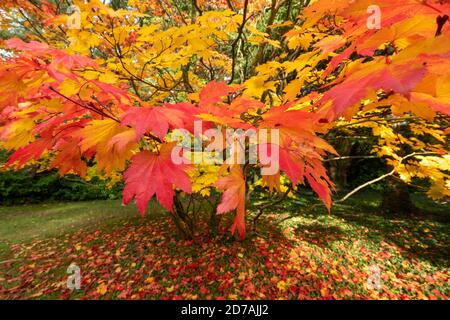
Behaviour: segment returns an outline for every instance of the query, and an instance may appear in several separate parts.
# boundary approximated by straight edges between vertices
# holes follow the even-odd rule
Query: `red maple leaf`
[[[142,216],[144,216],[148,201],[156,194],[157,199],[160,204],[169,211],[173,210],[173,205],[174,187],[178,187],[185,192],[191,193],[191,185],[189,177],[185,171],[188,165],[184,164],[177,165],[172,162],[171,155],[174,143],[162,144],[159,153],[155,153],[150,151],[142,151],[131,158],[131,164],[124,175],[125,181],[125,187],[123,191],[123,203],[127,204],[134,198],[138,209]]]
[[[142,136],[145,132],[150,131],[162,140],[169,130],[175,128],[179,129],[183,128],[193,133],[195,116],[198,110],[194,105],[187,103],[179,103],[177,104],[166,104],[162,106],[154,107],[145,107],[141,108],[133,107],[126,112],[122,118],[122,125],[132,125],[136,127],[136,131],[139,136]]]
[[[199,93],[200,103],[200,107],[204,108],[209,105],[213,105],[221,101],[223,97],[227,96],[233,89],[231,86],[227,86],[226,82],[222,82],[210,81],[206,86],[201,89]]]

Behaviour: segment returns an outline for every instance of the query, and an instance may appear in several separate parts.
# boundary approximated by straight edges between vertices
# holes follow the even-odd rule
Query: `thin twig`
[[[253,225],[255,226],[257,221],[259,218],[263,213],[265,209],[272,207],[279,204],[280,203],[285,200],[285,199],[292,190],[292,186],[291,184],[288,188],[280,198],[280,199],[277,200],[273,202],[268,203],[260,207],[257,215],[253,220]]]
[[[394,169],[393,169],[389,172],[381,176],[367,182],[359,186],[348,193],[342,198],[336,201],[334,201],[334,203],[338,203],[343,202],[351,196],[362,189],[366,187],[382,180],[388,177],[393,175],[396,171],[395,167]],[[434,152],[428,152],[418,153],[414,152],[414,153],[409,154],[400,159],[399,164],[400,164],[405,160],[412,157],[419,155],[433,154],[437,154]]]
[[[237,50],[237,45],[238,45],[240,40],[241,40],[245,25],[247,21],[248,4],[249,0],[245,0],[244,2],[243,13],[243,18],[242,22],[239,26],[238,30],[238,34],[235,40],[233,41],[232,46],[232,71],[230,79],[228,83],[230,84],[233,82],[235,75],[236,71],[235,70],[236,66]]]
[[[365,159],[380,158],[377,156],[341,156],[343,157],[339,157],[331,158],[323,160],[323,162],[335,161],[339,160],[356,159]]]

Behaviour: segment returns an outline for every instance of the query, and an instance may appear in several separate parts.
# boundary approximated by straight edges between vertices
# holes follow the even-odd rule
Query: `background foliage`
[[[62,176],[55,170],[38,171],[36,166],[31,165],[17,171],[9,170],[0,170],[0,204],[5,205],[31,203],[46,201],[76,201],[100,199],[115,199],[119,198],[122,190],[122,184],[118,183],[113,186],[109,186],[108,181],[102,180],[97,177],[93,177],[90,181],[86,181],[73,174]],[[8,153],[4,150],[0,150],[0,165],[6,161]]]

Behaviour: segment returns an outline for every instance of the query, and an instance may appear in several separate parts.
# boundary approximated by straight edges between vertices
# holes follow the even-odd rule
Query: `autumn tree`
[[[142,216],[152,196],[168,211],[180,232],[187,238],[195,237],[197,215],[206,208],[211,208],[211,223],[216,223],[216,214],[235,212],[230,229],[244,239],[246,209],[250,191],[256,183],[267,188],[267,201],[261,208],[268,208],[302,185],[309,185],[330,211],[334,184],[328,176],[323,160],[341,158],[326,140],[336,129],[351,135],[354,128],[369,127],[378,142],[372,154],[386,159],[390,172],[374,181],[368,181],[340,201],[367,185],[388,177],[396,177],[407,183],[414,177],[430,179],[429,195],[434,199],[450,195],[449,174],[450,159],[447,146],[450,77],[447,71],[450,51],[450,36],[447,22],[450,5],[447,1],[383,0],[369,1],[291,1],[287,0],[255,1],[111,1],[109,5],[99,1],[34,1],[12,0],[2,3],[2,29],[6,32],[0,66],[0,136],[2,147],[14,152],[6,165],[18,169],[33,161],[46,168],[57,168],[61,174],[75,173],[82,177],[88,176],[87,163],[95,163],[95,173],[111,180],[124,180],[123,203],[135,201]],[[248,150],[253,147],[259,152],[256,161],[210,161],[236,158],[238,149]],[[229,136],[227,129],[256,132],[254,144],[235,135]],[[277,163],[278,172],[260,175],[269,165],[267,157]],[[219,139],[208,134],[212,128],[224,134]],[[192,144],[182,145],[179,138],[187,134]],[[268,150],[277,150],[280,159],[271,158]],[[12,29],[20,38],[7,36]],[[222,138],[232,143],[220,144]]]

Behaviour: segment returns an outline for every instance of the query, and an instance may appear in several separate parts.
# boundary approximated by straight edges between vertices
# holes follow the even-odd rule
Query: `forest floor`
[[[254,232],[249,228],[246,240],[238,241],[229,235],[228,229],[230,214],[222,218],[220,232],[214,237],[200,233],[196,242],[177,239],[176,231],[168,216],[152,203],[145,218],[141,218],[133,205],[123,207],[118,200],[69,203],[53,203],[0,207],[0,299],[287,299],[450,299],[450,248],[450,208],[448,204],[435,205],[420,196],[414,198],[417,204],[424,212],[408,217],[387,217],[376,212],[379,199],[376,194],[362,194],[347,203],[335,206],[330,215],[320,206],[312,206],[307,196],[304,201],[292,201],[285,208],[263,216]],[[67,288],[68,268],[72,262],[80,268],[81,288],[72,291]]]

